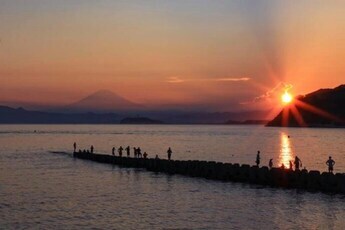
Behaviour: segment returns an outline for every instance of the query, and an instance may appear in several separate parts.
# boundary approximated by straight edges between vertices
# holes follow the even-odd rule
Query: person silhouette
[[[94,154],[94,146],[92,144],[90,148],[92,154],[93,152]]]
[[[293,170],[293,164],[291,160],[289,162],[289,169],[292,170]]]
[[[273,159],[270,159],[269,162],[269,168],[271,169],[273,166]]]
[[[113,147],[112,150],[112,155],[115,156],[115,147]]]
[[[130,157],[130,146],[127,146],[125,150],[126,150],[127,154],[127,157]]]
[[[256,161],[255,162],[257,166],[258,168],[260,164],[260,158],[261,160],[260,155],[260,151],[258,151],[256,157]]]
[[[168,156],[168,160],[170,160],[171,159],[172,151],[170,147],[169,147],[167,151]]]
[[[122,155],[123,147],[121,145],[120,148],[118,150],[119,156],[122,157]]]
[[[294,162],[295,166],[295,170],[299,170],[300,166],[302,167],[302,162],[296,155],[295,158]]]
[[[134,157],[137,158],[137,151],[136,147],[133,147],[134,153]]]
[[[143,155],[144,159],[146,159],[148,155],[145,151]]]
[[[333,173],[333,168],[335,164],[335,162],[330,155],[329,158],[326,162],[326,165],[328,165],[328,169],[329,173]]]
[[[140,147],[139,148],[138,146],[137,151],[138,158],[142,158],[142,155]]]
[[[77,146],[76,142],[75,141],[73,145],[74,149],[74,152],[76,152]]]

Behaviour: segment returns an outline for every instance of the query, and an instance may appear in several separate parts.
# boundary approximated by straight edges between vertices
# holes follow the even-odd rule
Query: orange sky
[[[345,70],[343,62],[345,58],[345,1],[304,0],[298,1],[273,0],[213,1],[131,1],[89,0],[57,1],[35,0],[29,2],[24,0],[2,0],[0,4],[0,102],[13,101],[21,101],[48,104],[68,104],[100,89],[108,89],[138,103],[158,105],[165,104],[212,104],[221,110],[269,107],[273,100],[258,100],[252,103],[253,99],[269,91],[282,82],[293,85],[292,92],[302,94],[321,88],[332,87],[345,83]]]

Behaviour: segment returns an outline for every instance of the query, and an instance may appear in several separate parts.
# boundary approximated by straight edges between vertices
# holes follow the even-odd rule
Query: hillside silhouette
[[[278,126],[301,127],[345,127],[345,85],[341,85],[333,89],[321,89],[311,93],[304,96],[300,96],[296,97],[292,104],[288,105],[271,121],[266,126]]]

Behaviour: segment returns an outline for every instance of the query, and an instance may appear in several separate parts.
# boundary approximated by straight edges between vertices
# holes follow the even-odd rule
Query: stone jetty
[[[215,180],[237,182],[254,184],[291,189],[301,189],[314,192],[339,193],[345,193],[345,174],[336,174],[325,172],[301,170],[294,171],[286,169],[262,167],[252,166],[245,164],[237,164],[209,161],[187,160],[189,161],[175,160],[134,158],[122,157],[108,155],[74,152],[73,157],[103,163],[118,165],[124,167],[143,168],[149,171],[166,173],[171,174],[179,174],[194,177],[198,177]]]

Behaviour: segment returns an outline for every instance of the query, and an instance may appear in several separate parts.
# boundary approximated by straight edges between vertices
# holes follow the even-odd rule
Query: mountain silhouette
[[[81,112],[77,113],[53,112],[48,112],[27,110],[21,107],[19,108],[13,108],[6,106],[0,106],[0,124],[117,124],[121,123],[124,124],[163,124],[161,123],[170,124],[224,124],[226,120],[232,119],[233,120],[240,120],[236,123],[246,124],[249,122],[241,121],[246,118],[251,120],[254,115],[260,118],[266,113],[257,111],[233,113],[228,112],[218,113],[184,113],[169,111],[143,112],[135,116],[129,113],[103,113]],[[255,122],[249,121],[251,123]]]
[[[122,124],[163,124],[163,122],[158,120],[154,120],[146,117],[128,117],[123,119],[119,122]]]
[[[284,107],[282,111],[271,121],[266,126],[271,126],[312,127],[345,127],[345,85],[341,85],[333,89],[321,89],[311,93],[304,96],[300,96],[296,97],[293,103]]]
[[[23,108],[18,108],[16,109],[5,106],[0,106],[0,124],[115,124],[119,123],[122,117],[117,114],[113,113],[100,114],[90,113],[77,113],[73,114],[57,113],[52,113],[36,111],[30,111]]]
[[[143,109],[143,106],[130,101],[108,90],[100,90],[78,101],[63,108],[64,111],[71,112],[96,112],[100,113],[109,112],[132,111]]]

